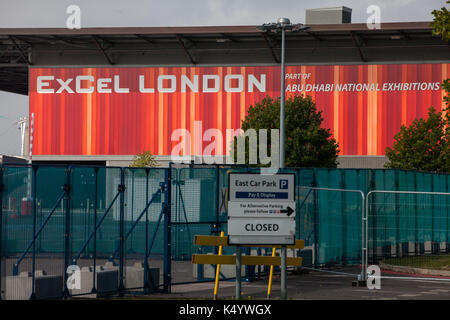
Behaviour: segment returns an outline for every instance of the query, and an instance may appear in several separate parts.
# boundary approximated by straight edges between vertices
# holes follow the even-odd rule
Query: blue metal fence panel
[[[93,280],[91,289],[95,289],[96,266],[104,266],[109,260],[119,273],[118,281],[125,291],[129,286],[128,270],[137,263],[161,269],[160,281],[168,292],[172,284],[199,280],[190,261],[191,254],[215,252],[218,248],[193,246],[193,238],[195,234],[217,235],[222,231],[227,232],[228,172],[260,172],[257,168],[233,167],[173,168],[125,168],[86,166],[35,166],[6,166],[0,171],[1,211],[0,237],[1,275],[0,285],[5,287],[5,278],[13,275],[13,267],[20,258],[17,273],[41,270],[67,278],[66,269],[69,263],[75,262],[82,267],[93,268]],[[289,168],[284,171],[296,173],[297,239],[304,239],[307,247],[314,250],[316,266],[336,264],[359,264],[361,257],[361,221],[363,204],[358,194],[328,190],[318,190],[313,188],[327,188],[349,190],[361,190],[366,194],[371,190],[392,190],[448,192],[450,175],[397,170]],[[449,249],[449,197],[411,194],[374,194],[370,201],[370,252],[372,256],[389,257],[401,248],[420,254],[431,244],[431,251]],[[235,253],[233,247],[226,247],[223,254]],[[148,283],[142,280],[142,289]]]

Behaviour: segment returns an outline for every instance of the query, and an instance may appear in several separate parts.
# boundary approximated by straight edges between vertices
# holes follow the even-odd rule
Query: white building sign
[[[287,174],[265,175],[248,173],[229,173],[229,180],[228,225],[229,244],[295,244],[295,174]]]

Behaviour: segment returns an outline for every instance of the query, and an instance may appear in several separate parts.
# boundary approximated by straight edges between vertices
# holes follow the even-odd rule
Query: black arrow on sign
[[[282,213],[287,213],[287,216],[290,216],[294,211],[293,209],[288,206],[287,209],[281,210],[279,211]]]

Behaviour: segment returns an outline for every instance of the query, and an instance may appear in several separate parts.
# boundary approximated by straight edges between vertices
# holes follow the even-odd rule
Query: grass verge
[[[406,266],[420,268],[428,269],[445,270],[450,270],[450,254],[444,254],[446,255],[424,256],[416,256],[396,258],[387,259],[382,262],[391,265],[402,266]]]

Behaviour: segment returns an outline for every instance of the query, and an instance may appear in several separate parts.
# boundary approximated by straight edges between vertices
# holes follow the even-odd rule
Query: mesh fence
[[[125,174],[124,225],[124,284],[125,288],[131,290],[144,289],[144,285],[151,277],[143,273],[147,268],[154,269],[160,269],[162,265],[162,258],[164,250],[163,245],[163,228],[161,223],[163,211],[161,184],[163,184],[165,179],[165,169],[154,169],[150,170],[126,168],[124,174]],[[115,258],[119,259],[120,256],[117,251]],[[163,281],[162,276],[158,281]],[[153,240],[151,244],[149,240]]]
[[[426,174],[419,174],[415,178],[417,189],[408,191],[374,191],[368,194],[368,262],[379,264],[389,272],[411,275],[444,275],[449,269],[448,265],[450,260],[449,247],[450,228],[449,223],[449,203],[450,193],[446,193],[447,176],[442,175],[430,176]],[[430,181],[435,191],[415,191],[422,189],[420,185],[425,180]],[[422,269],[428,269],[425,274]]]
[[[191,254],[218,252],[216,247],[198,246],[193,245],[194,235],[219,235],[222,230],[227,234],[228,174],[232,172],[259,171],[253,168],[214,167],[158,169],[75,166],[40,166],[4,166],[0,172],[1,198],[1,259],[0,263],[2,298],[30,298],[31,294],[40,295],[35,279],[56,276],[61,294],[69,295],[116,292],[120,290],[150,291],[160,287],[166,290],[173,284],[210,280],[210,265],[202,269],[191,263]],[[296,238],[305,240],[305,250],[292,254],[304,256],[304,265],[316,268],[339,266],[360,266],[364,243],[362,222],[364,203],[358,190],[365,195],[374,190],[423,192],[419,193],[373,193],[367,201],[369,221],[367,238],[369,245],[368,252],[371,263],[405,257],[426,261],[449,254],[449,198],[444,194],[423,194],[449,192],[449,175],[397,170],[291,168],[283,171],[296,173]],[[67,288],[68,269],[73,263],[81,269],[82,289]],[[248,253],[266,255],[272,250],[245,248]],[[24,282],[29,287],[24,294],[16,291]],[[225,247],[223,254],[234,254],[234,247]],[[247,276],[252,277],[256,268],[247,268]],[[114,278],[113,284],[104,279]]]
[[[116,264],[110,263],[119,244],[120,235],[119,208],[117,204],[119,200],[117,186],[121,183],[117,179],[121,174],[121,168],[103,168],[71,167],[71,187],[70,191],[71,201],[69,226],[71,230],[69,251],[70,265],[77,265],[81,270],[81,287],[70,290],[70,295],[79,295],[97,292],[106,293],[116,287],[104,288],[98,280],[111,269],[115,270]],[[112,187],[107,187],[109,182]]]
[[[193,245],[193,241],[194,235],[207,235],[211,234],[218,235],[223,223],[226,222],[226,218],[222,220],[219,211],[220,182],[221,182],[219,169],[215,168],[182,168],[174,172],[172,183],[173,187],[172,192],[172,214],[171,218],[172,230],[172,259],[175,260],[172,280],[174,284],[189,282],[200,280],[204,280],[203,271],[199,270],[198,266],[191,263],[191,256],[195,253],[203,253],[214,252],[214,248],[201,247]]]

